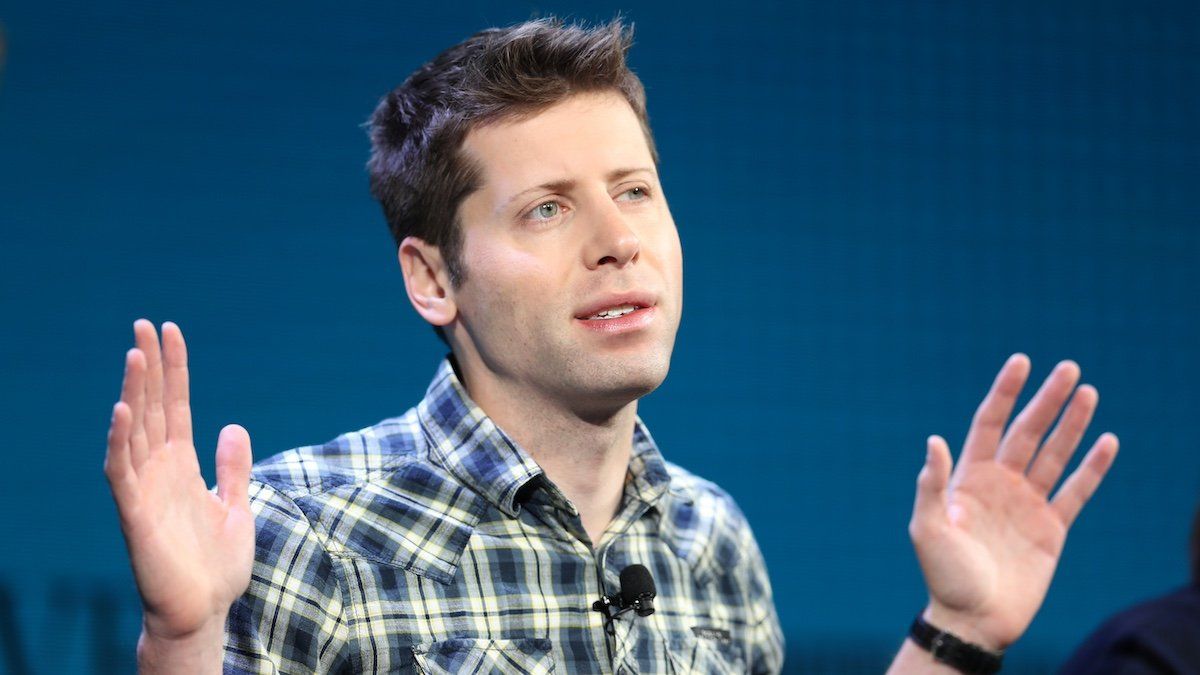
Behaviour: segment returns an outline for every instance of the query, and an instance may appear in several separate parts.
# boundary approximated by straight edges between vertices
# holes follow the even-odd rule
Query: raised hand
[[[1031,369],[1028,358],[1018,353],[1007,361],[976,413],[954,473],[947,441],[938,436],[929,437],[926,463],[919,476],[917,494],[909,529],[931,597],[925,618],[935,625],[990,649],[1003,649],[1016,640],[1029,625],[1045,597],[1061,553],[1069,527],[1102,480],[1117,454],[1118,440],[1112,433],[1103,433],[1051,499],[1050,494],[1088,426],[1098,402],[1097,389],[1087,384],[1078,387],[1080,368],[1072,361],[1059,362],[1037,393],[1006,430],[1005,425]],[[1045,435],[1069,398],[1069,405],[1052,433]]]
[[[209,493],[200,471],[192,436],[186,346],[179,328],[170,322],[162,324],[162,350],[153,324],[143,318],[133,324],[137,347],[127,352],[121,399],[114,407],[104,468],[118,511],[144,613],[142,642],[182,643],[203,632],[208,645],[216,634],[215,647],[219,653],[221,629],[232,602],[248,588],[254,553],[254,524],[247,495],[251,457],[250,438],[243,428],[233,424],[222,429],[216,453],[218,494]]]

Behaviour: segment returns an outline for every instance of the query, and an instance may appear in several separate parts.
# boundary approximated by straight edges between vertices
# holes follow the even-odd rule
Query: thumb
[[[925,463],[918,476],[916,496],[912,520],[911,529],[923,529],[928,526],[936,526],[946,521],[947,515],[946,491],[948,486],[952,464],[949,448],[945,440],[941,436],[933,435],[927,439],[927,455]]]
[[[218,496],[228,505],[243,504],[248,500],[248,490],[249,476],[252,463],[252,454],[249,433],[241,425],[231,424],[224,427],[219,434],[216,453],[216,467],[218,487]]]

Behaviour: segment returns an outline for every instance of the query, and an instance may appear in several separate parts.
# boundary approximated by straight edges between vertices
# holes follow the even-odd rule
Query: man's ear
[[[408,296],[414,308],[426,321],[435,326],[446,326],[454,320],[457,311],[452,288],[449,282],[449,274],[439,248],[417,237],[409,236],[402,241],[398,250],[398,256]]]

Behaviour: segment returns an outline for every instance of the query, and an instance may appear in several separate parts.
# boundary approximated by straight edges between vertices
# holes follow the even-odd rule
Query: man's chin
[[[573,396],[582,408],[587,408],[600,415],[616,412],[631,403],[649,394],[659,387],[666,377],[670,362],[666,359],[644,362],[635,367],[628,363],[610,365],[606,368],[598,369],[579,378],[576,382],[576,389]]]

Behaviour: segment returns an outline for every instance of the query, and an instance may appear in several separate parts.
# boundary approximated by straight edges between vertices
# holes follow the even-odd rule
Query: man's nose
[[[590,269],[597,269],[602,265],[609,264],[622,267],[636,260],[640,252],[640,241],[635,230],[630,225],[626,216],[616,204],[609,199],[606,204],[601,205],[596,212],[594,230],[585,251],[585,262]]]

